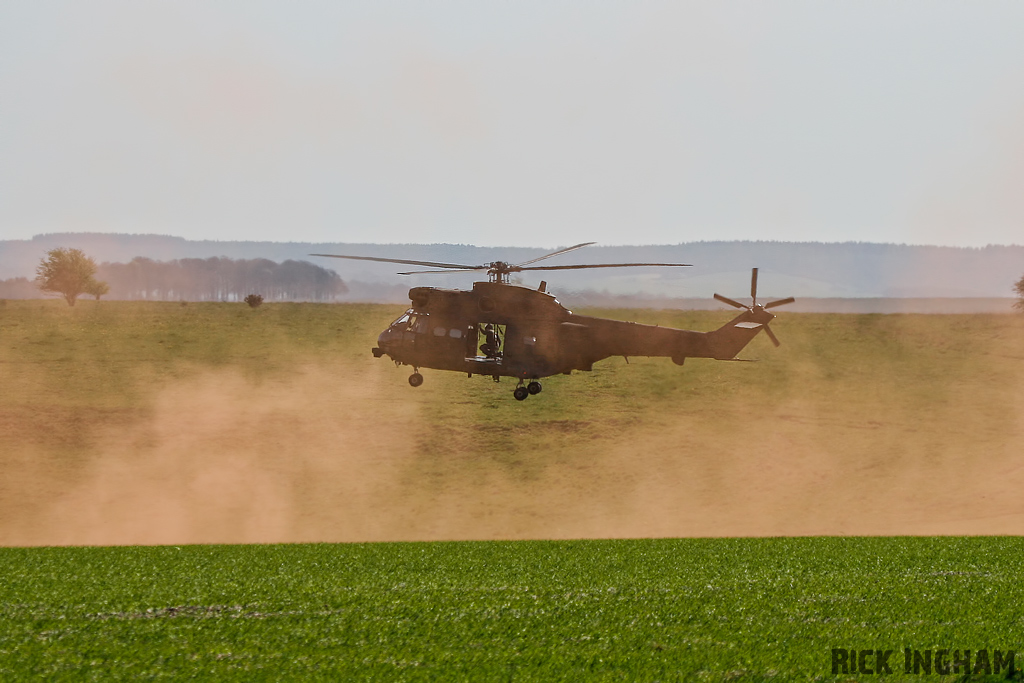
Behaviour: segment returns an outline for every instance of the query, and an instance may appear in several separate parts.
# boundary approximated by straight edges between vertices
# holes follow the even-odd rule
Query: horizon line
[[[30,242],[45,238],[69,236],[137,237],[153,237],[166,238],[188,242],[237,243],[253,243],[287,245],[329,245],[334,244],[360,246],[450,246],[483,249],[558,249],[569,245],[537,246],[505,245],[479,245],[455,242],[394,242],[294,241],[279,241],[264,239],[194,239],[177,235],[161,233],[140,233],[74,231],[68,232],[37,233],[30,238],[3,238],[0,242]],[[616,244],[596,243],[590,246],[601,248],[624,247],[660,247],[696,244],[781,244],[804,245],[869,245],[899,247],[916,247],[977,250],[992,248],[1021,248],[1024,244],[1005,244],[991,243],[981,246],[950,245],[929,243],[897,242],[877,242],[858,240],[832,241],[810,240],[753,239],[711,240],[703,239],[670,243]]]

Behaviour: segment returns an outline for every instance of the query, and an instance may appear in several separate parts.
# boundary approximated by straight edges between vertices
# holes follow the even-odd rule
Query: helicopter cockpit
[[[378,348],[374,350],[374,355],[392,354],[425,353],[442,354],[434,358],[448,357],[452,363],[470,362],[501,365],[505,352],[506,325],[485,322],[468,322],[437,316],[410,308],[388,326],[378,337]]]
[[[389,350],[401,346],[407,335],[414,334],[414,327],[425,324],[425,317],[423,318],[424,322],[420,324],[420,316],[414,315],[414,310],[410,309],[389,325],[378,337],[378,348],[374,352],[378,357]]]
[[[389,325],[389,329],[399,329],[403,331],[408,328],[408,324],[412,313],[412,309],[409,309],[401,316]]]
[[[398,334],[406,333],[423,334],[428,331],[429,319],[429,315],[425,313],[418,313],[413,309],[409,309],[393,322],[389,326],[385,332],[390,332]]]

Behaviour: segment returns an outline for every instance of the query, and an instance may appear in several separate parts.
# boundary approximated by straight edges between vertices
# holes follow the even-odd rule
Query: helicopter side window
[[[454,339],[458,339],[462,337],[462,331],[457,328],[452,328],[449,332],[449,336]]]
[[[392,323],[389,327],[393,328],[397,328],[401,329],[407,325],[410,319],[410,314],[406,312]]]
[[[433,335],[438,337],[442,337],[446,336],[447,332],[446,328],[440,327],[435,327],[433,330]]]

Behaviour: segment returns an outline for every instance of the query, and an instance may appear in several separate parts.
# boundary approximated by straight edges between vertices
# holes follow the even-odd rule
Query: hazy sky
[[[0,239],[63,231],[162,233],[197,239],[370,242],[448,242],[487,245],[553,246],[593,240],[606,244],[648,244],[720,239],[849,240],[959,245],[1024,244],[1024,2],[865,1],[795,2],[425,2],[88,1],[2,0],[0,4]]]

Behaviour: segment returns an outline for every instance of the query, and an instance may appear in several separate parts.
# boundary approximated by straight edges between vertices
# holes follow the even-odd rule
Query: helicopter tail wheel
[[[542,385],[536,381],[532,381],[526,386],[527,390],[530,395],[535,395],[539,394],[542,390]]]
[[[513,394],[516,400],[521,401],[525,400],[529,396],[530,392],[528,391],[527,387],[523,386],[519,386],[514,389]]]
[[[424,378],[420,373],[416,372],[410,376],[408,380],[409,384],[413,387],[418,387],[423,384]]]

